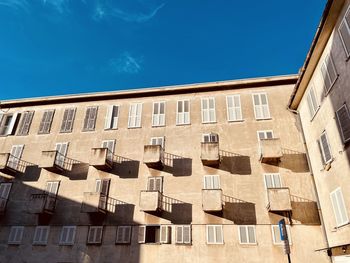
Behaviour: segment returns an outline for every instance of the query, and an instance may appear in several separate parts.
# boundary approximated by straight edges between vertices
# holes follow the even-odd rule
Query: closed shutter
[[[349,111],[346,104],[345,104],[337,110],[336,113],[337,118],[340,130],[341,136],[343,143],[347,143],[350,139],[350,116]]]
[[[24,230],[24,227],[22,226],[12,226],[10,230],[10,232],[8,240],[8,244],[14,244],[18,245],[21,244],[22,239]]]
[[[109,191],[110,179],[103,179],[101,182],[101,190],[100,192],[105,195],[108,196]]]
[[[242,120],[242,113],[241,108],[240,95],[231,95],[233,96],[228,96],[226,97],[227,107],[227,115],[228,121],[235,121]]]
[[[41,134],[45,134],[50,132],[50,130],[54,114],[55,110],[48,110],[44,112],[42,119],[39,126],[39,130],[38,133]]]
[[[24,146],[25,145],[13,145],[11,149],[10,156],[8,160],[8,165],[9,167],[14,169],[17,170],[20,162]]]
[[[163,191],[162,186],[162,179],[164,178],[160,177],[156,177],[155,180],[155,190],[161,192],[161,193],[163,192],[162,189]]]
[[[129,114],[128,127],[131,128],[137,127],[141,127],[141,119],[142,109],[142,105],[141,103],[137,103],[135,104],[131,104],[129,110]]]
[[[175,242],[178,244],[182,244],[184,239],[183,234],[183,226],[176,226],[176,237]]]
[[[118,124],[119,106],[117,105],[112,105],[108,106],[105,123],[105,129],[117,129]]]
[[[191,226],[189,225],[184,225],[183,228],[183,243],[188,244],[192,243],[191,242]]]
[[[269,105],[268,106],[267,94],[265,93],[259,93],[257,94],[253,94],[253,100],[255,116],[256,119],[266,119],[270,118]]]
[[[60,242],[58,242],[62,245],[70,245],[74,244],[74,243],[76,228],[75,226],[63,226],[61,232],[60,238]]]
[[[73,126],[75,115],[76,108],[68,108],[70,109],[65,109],[62,123],[60,132],[71,132],[73,128]]]
[[[142,104],[138,103],[140,104],[137,104],[136,115],[135,127],[141,127],[141,120],[142,108]]]
[[[148,191],[154,191],[155,189],[155,178],[153,177],[149,178],[148,179]]]
[[[349,56],[350,54],[350,28],[349,24],[350,20],[350,14],[349,10],[348,10],[340,25],[338,30],[342,41],[343,46],[345,50],[347,56]]]
[[[333,191],[330,195],[334,213],[336,219],[336,223],[338,227],[343,225],[349,222],[349,217],[348,219],[347,211],[342,193],[341,188],[337,188],[337,189]]]
[[[337,77],[337,73],[334,65],[333,60],[330,54],[328,55],[327,55],[321,67],[321,70],[324,81],[324,86],[326,94],[330,91],[331,88]]]
[[[101,243],[102,241],[102,235],[103,227],[97,227],[96,230],[95,239],[95,243]]]
[[[255,228],[254,226],[247,226],[248,238],[249,243],[254,243],[252,244],[256,243]]]
[[[216,120],[215,106],[215,102],[214,98],[204,98],[201,100],[202,114],[202,123],[204,123],[215,122]]]
[[[0,211],[5,211],[6,206],[9,195],[12,185],[12,183],[1,183],[0,186]]]
[[[163,149],[164,147],[164,137],[152,137],[150,141],[150,144],[153,145],[160,145]]]
[[[223,237],[222,226],[220,225],[207,225],[207,243],[210,244],[223,244]]]
[[[56,143],[55,149],[57,153],[56,155],[55,164],[61,167],[64,167],[65,159],[65,158],[67,154],[68,146],[68,142],[64,142],[66,143]]]
[[[282,243],[282,239],[281,241],[279,226],[278,225],[274,225],[272,226],[273,236],[274,244],[278,244]]]
[[[138,229],[138,243],[145,243],[146,237],[146,226],[139,226]]]
[[[49,181],[51,182],[47,182],[46,187],[46,192],[50,194],[51,195],[55,195],[53,196],[57,195],[60,182],[61,181]]]
[[[308,106],[310,114],[310,118],[313,118],[319,106],[317,101],[316,98],[315,92],[313,87],[311,87],[308,93],[307,98]]]
[[[332,159],[331,151],[330,148],[326,132],[323,132],[320,138],[320,144],[323,158],[324,162],[325,163],[329,163]]]
[[[96,121],[98,107],[88,107],[86,111],[85,118],[84,117],[84,122],[83,131],[93,131],[95,129],[95,125]]]
[[[161,225],[160,228],[160,243],[164,243],[169,244],[171,240],[171,226],[167,226]]]
[[[222,226],[215,226],[216,243],[223,243],[223,237]]]
[[[244,226],[239,226],[240,242],[241,243],[243,244],[248,243],[248,239],[246,231],[246,227]]]
[[[215,226],[213,226],[209,225],[208,227],[207,225],[207,243],[210,244],[216,243],[215,242]]]
[[[165,102],[155,102],[154,104],[153,102],[153,107],[152,122],[152,126],[164,126],[165,124]]]
[[[102,242],[103,227],[101,226],[90,226],[88,236],[88,244],[98,244]]]
[[[42,245],[48,244],[47,243],[49,232],[49,227],[47,226],[37,226],[35,230],[35,232],[33,240],[33,244],[37,244]]]
[[[30,127],[34,113],[34,111],[30,111],[28,112],[24,112],[22,116],[21,122],[18,130],[17,135],[27,135],[29,132]]]
[[[122,239],[123,243],[130,243],[131,241],[131,226],[125,226],[123,227],[124,231],[123,240]]]
[[[115,140],[106,140],[102,142],[102,148],[107,148],[108,150],[107,156],[107,160],[110,160],[108,161],[113,162],[114,157],[115,145]]]

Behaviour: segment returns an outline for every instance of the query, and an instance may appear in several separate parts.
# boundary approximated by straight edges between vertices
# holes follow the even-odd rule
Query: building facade
[[[350,13],[349,9],[350,1],[328,1],[324,14],[294,91],[289,104],[290,108],[297,111],[302,124],[313,175],[316,183],[326,236],[327,245],[324,249],[333,257],[334,262],[350,262],[350,171],[349,162],[350,152],[349,148],[350,134],[350,117],[349,113],[350,99],[349,78],[350,66],[349,62],[350,50]]]
[[[326,253],[316,249],[327,246],[323,234],[313,179],[309,169],[301,128],[296,114],[290,111],[286,106],[298,76],[293,75],[137,90],[5,101],[1,102],[0,143],[0,167],[1,173],[0,196],[0,262],[226,262],[287,262],[277,224],[282,218],[286,221],[292,262],[331,262]]]

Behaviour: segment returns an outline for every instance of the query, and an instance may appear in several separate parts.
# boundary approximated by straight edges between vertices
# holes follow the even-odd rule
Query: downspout
[[[322,211],[320,206],[319,195],[317,189],[313,171],[311,164],[308,150],[305,137],[303,126],[301,121],[299,112],[297,110],[293,110],[288,107],[287,106],[287,110],[297,115],[297,120],[301,128],[301,131],[303,143],[306,152],[307,162],[309,167],[310,173],[312,180],[312,182],[314,189],[316,197],[318,212],[320,217],[320,221],[322,228],[322,232],[326,242],[326,245],[329,249],[329,242],[327,236],[326,229],[324,224]],[[327,254],[329,256],[330,262],[333,262],[332,257],[329,253],[327,249]]]

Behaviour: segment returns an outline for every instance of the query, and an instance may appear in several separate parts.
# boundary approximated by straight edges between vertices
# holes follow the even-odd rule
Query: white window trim
[[[330,197],[333,210],[335,220],[337,227],[340,227],[349,223],[349,217],[347,212],[345,200],[340,187],[338,187],[330,193]],[[344,221],[340,222],[337,222],[336,217],[336,210],[335,205],[332,200],[332,195],[336,195],[335,196],[338,200],[336,193],[339,191],[341,194],[342,202],[344,205],[344,207],[341,207],[344,209],[344,213],[346,217]],[[339,209],[339,202],[337,199],[337,205]]]
[[[191,123],[191,117],[190,100],[188,99],[182,99],[184,100],[177,100],[176,105],[176,124],[177,126],[186,125],[190,125]],[[180,102],[181,101],[183,104],[183,112],[180,113],[184,115],[185,115],[186,112],[187,114],[187,112],[184,111],[184,105],[187,100],[188,104],[188,118],[188,122],[179,123],[179,115],[178,102]]]
[[[282,179],[280,173],[265,173],[263,174],[264,180],[264,185],[266,190],[269,189],[275,189],[282,188],[283,186]],[[270,188],[267,187],[267,183],[266,178],[267,175],[273,176],[271,177],[274,178],[274,175],[278,175],[280,182],[281,186],[280,187],[276,187],[275,181],[273,180],[272,180],[274,187]]]
[[[220,175],[205,175],[203,178],[203,189],[206,190],[220,190],[221,188],[221,184]],[[206,183],[206,178],[210,178],[212,186],[213,186],[212,188],[207,188]],[[214,178],[219,178],[217,179],[218,183],[218,187],[216,188],[214,188],[214,183]]]
[[[218,134],[214,133],[204,133],[206,134],[202,134],[202,143],[205,143],[205,139],[204,139],[207,135],[209,139],[209,141],[208,143],[215,143],[213,142],[218,143],[219,142],[219,138]],[[215,137],[215,140],[213,141],[212,140],[212,136]]]
[[[162,127],[166,125],[166,105],[165,101],[156,101],[158,102],[153,102],[152,113],[152,127]],[[154,110],[155,104],[159,104],[159,106],[162,102],[164,105],[164,112],[163,114],[159,113],[158,114],[154,114]],[[160,119],[158,117],[158,124],[153,124],[154,122],[155,115],[161,116],[162,114],[164,117],[164,123],[160,123]],[[160,111],[160,108],[159,109]]]
[[[267,120],[272,119],[270,109],[268,97],[266,92],[258,92],[256,93],[252,93],[252,100],[254,112],[254,116],[256,120]],[[269,116],[267,117],[257,118],[256,110],[255,108],[254,95],[259,95],[259,99],[261,103],[261,94],[265,94],[266,98],[267,105],[268,109]],[[261,104],[260,106],[262,106]]]
[[[47,245],[48,241],[48,238],[50,230],[50,226],[37,226],[35,229],[33,240],[33,245]],[[37,231],[41,231],[40,240],[36,241],[34,239],[35,236]],[[47,229],[46,236],[44,237],[42,237],[42,233],[43,229]]]
[[[129,106],[128,124],[128,126],[129,129],[136,128],[141,128],[142,126],[142,117],[143,103],[131,103]],[[134,118],[135,118],[135,123],[130,123],[131,114],[131,110],[132,106],[134,106],[136,107],[135,111],[136,110]],[[137,120],[137,105],[140,105],[140,114],[139,119],[140,117],[140,122],[138,125]]]
[[[176,225],[175,228],[175,244],[190,245],[192,242],[192,232],[191,225]],[[184,229],[185,227],[189,229],[189,241],[184,241]],[[182,240],[178,240],[177,237],[178,230],[182,232],[181,238],[182,236]]]
[[[284,244],[283,240],[282,242],[277,242],[274,234],[274,229],[272,228],[277,227],[279,230],[279,225],[271,225],[271,231],[273,240],[273,244],[276,245],[284,245]],[[290,226],[288,225],[286,225],[287,235],[288,235],[289,245],[292,245],[291,230]]]
[[[217,245],[217,244],[221,245],[219,244],[224,244],[224,237],[223,226],[221,225],[206,225],[206,238],[207,244],[212,244]],[[215,239],[214,242],[209,242],[209,227],[214,227],[215,232],[214,239]],[[216,227],[220,227],[220,229],[222,236],[222,242],[218,242],[216,239]]]
[[[125,225],[121,226],[117,226],[116,236],[115,243],[118,244],[129,244],[131,243],[132,231],[132,226],[128,226]],[[123,240],[121,241],[118,240],[118,235],[119,231],[123,231]],[[129,236],[127,237],[125,237],[125,229],[129,229]]]
[[[106,114],[105,119],[104,130],[114,130],[118,129],[119,116],[120,112],[120,105],[116,104],[117,105],[108,105]],[[113,117],[113,108],[116,107],[117,107],[117,117]],[[113,118],[116,118],[115,124],[114,122]],[[114,123],[115,125],[113,126]]]
[[[266,134],[269,132],[271,132],[272,136],[272,139],[276,139],[275,138],[273,131],[274,130],[258,130],[257,133],[257,137],[259,142],[260,140],[259,133],[263,133],[262,132],[266,135],[264,136],[267,137]]]
[[[226,96],[226,100],[227,118],[228,122],[242,122],[244,120],[242,110],[242,106],[241,101],[240,94],[236,94],[232,95],[228,95]],[[241,117],[240,119],[231,120],[230,117],[228,102],[229,97],[233,98],[232,99],[233,104],[234,102],[234,97],[238,97],[240,105],[240,109]],[[232,107],[232,109],[239,108],[237,107]]]
[[[155,145],[153,144],[152,144],[152,140],[156,140],[161,139],[162,140],[162,144],[160,144],[163,149],[165,145],[165,136],[160,136],[162,137],[151,137],[150,141],[150,145]]]
[[[87,244],[101,244],[103,239],[103,226],[89,226],[87,240]],[[95,231],[94,241],[89,241],[89,239],[90,233],[92,229],[101,229],[101,240],[96,240],[96,234],[97,232]]]
[[[10,232],[8,238],[8,242],[6,242],[10,245],[20,245],[22,241],[24,230],[24,226],[13,226],[10,228]],[[10,238],[13,233],[12,234],[13,230],[15,232],[14,235],[14,240],[10,240]],[[18,230],[19,232],[19,236],[18,238],[17,236],[18,234]],[[16,240],[16,236],[17,238]]]
[[[253,225],[239,225],[238,228],[239,244],[244,245],[257,245],[256,232],[256,227]],[[249,240],[248,227],[252,227],[254,230],[254,238],[255,242],[249,242]],[[244,228],[247,239],[247,242],[242,242],[241,233],[240,228]]]
[[[75,241],[76,230],[76,226],[62,226],[60,236],[59,245],[73,245]],[[68,233],[69,231],[73,231],[72,239],[70,240],[68,240],[68,235],[67,235],[66,240],[63,240],[63,233],[64,229],[67,229]]]
[[[215,97],[207,97],[205,98],[201,98],[201,114],[202,124],[216,123],[217,122],[216,113],[216,104]],[[203,106],[203,100],[209,100],[207,101],[208,105],[208,109],[207,109],[209,112],[209,119],[208,121],[204,121],[203,115],[204,111]],[[213,107],[214,115],[214,120],[210,120],[210,110],[211,110],[209,106],[209,102],[212,98],[213,102],[214,108]]]

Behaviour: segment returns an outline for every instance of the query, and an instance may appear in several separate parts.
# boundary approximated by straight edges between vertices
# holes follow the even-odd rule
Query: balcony
[[[203,164],[208,166],[219,165],[220,161],[219,148],[219,143],[217,142],[202,142],[201,145],[201,159]]]
[[[51,172],[58,173],[58,172],[67,171],[71,171],[73,167],[74,163],[75,164],[81,163],[79,161],[69,158],[56,151],[42,151],[41,159],[40,161],[39,168],[43,168]]]
[[[259,157],[261,162],[263,163],[278,162],[282,156],[283,155],[282,153],[281,142],[279,138],[275,138],[273,139],[262,139],[260,140],[259,149]]]
[[[107,204],[108,196],[99,192],[84,192],[83,200],[81,210],[81,212],[86,213],[106,213],[107,211]]]
[[[158,191],[147,191],[145,190],[140,192],[140,207],[141,211],[149,212],[153,212],[161,210],[162,197],[162,193],[161,193]]]
[[[113,153],[107,148],[92,148],[91,150],[89,164],[93,166],[97,169],[102,170],[109,170],[113,168]]]
[[[34,166],[34,164],[25,161],[12,155],[9,153],[0,153],[0,172],[4,173],[8,175],[12,176],[19,173],[20,174],[24,174],[26,170],[27,166]]]
[[[220,189],[202,189],[202,205],[203,211],[209,212],[213,212],[222,211],[222,202],[223,204],[222,197],[222,190]]]
[[[275,212],[290,211],[292,210],[290,192],[288,187],[285,187],[281,188],[268,188],[267,191],[268,197],[268,201],[267,208],[269,212]]]
[[[57,195],[46,193],[43,193],[39,194],[32,194],[30,204],[28,208],[29,212],[35,214],[42,214],[46,213],[49,214],[53,214],[54,211],[56,206]]]
[[[8,200],[9,199],[5,198],[0,197],[0,215],[1,215],[5,214]]]
[[[161,145],[145,145],[144,147],[144,151],[143,162],[149,167],[154,168],[158,168],[163,166],[164,158],[164,151]]]

